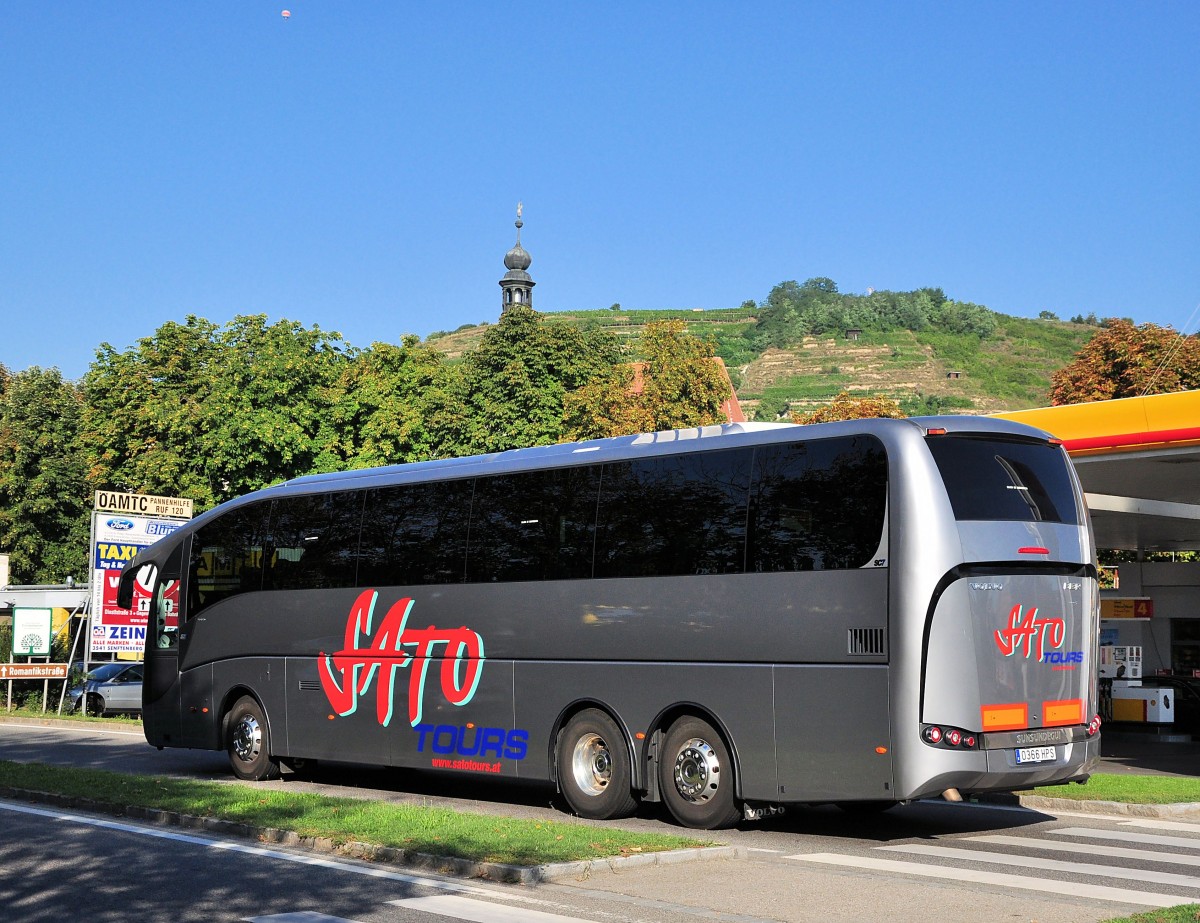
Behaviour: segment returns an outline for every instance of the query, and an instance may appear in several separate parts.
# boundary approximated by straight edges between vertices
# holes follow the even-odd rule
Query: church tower
[[[532,307],[532,289],[535,284],[527,270],[532,260],[530,254],[521,246],[520,231],[523,226],[522,215],[522,204],[518,202],[516,219],[517,237],[515,246],[507,252],[504,258],[504,265],[508,271],[499,282],[502,289],[502,313],[512,305],[521,304]]]

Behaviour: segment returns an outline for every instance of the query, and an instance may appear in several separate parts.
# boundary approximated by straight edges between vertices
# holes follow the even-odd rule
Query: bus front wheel
[[[670,813],[684,826],[701,829],[717,829],[732,826],[741,819],[741,811],[735,800],[734,777],[729,751],[719,734],[706,722],[694,716],[684,716],[673,723],[667,731],[659,764],[660,788]]]
[[[631,764],[624,736],[615,722],[603,711],[588,709],[577,714],[569,721],[559,736],[557,751],[557,773],[561,790],[572,810],[581,817],[592,819],[612,819],[630,816],[636,810],[637,802],[632,790]]]
[[[278,778],[280,774],[279,762],[271,756],[269,731],[262,708],[255,699],[249,696],[244,696],[236,702],[229,714],[226,723],[226,747],[233,773],[242,780],[257,781]]]

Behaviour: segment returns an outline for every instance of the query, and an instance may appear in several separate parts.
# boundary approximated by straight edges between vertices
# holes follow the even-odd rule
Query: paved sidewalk
[[[1107,727],[1102,730],[1101,746],[1102,760],[1099,772],[1176,776],[1200,776],[1200,743],[1193,739],[1187,741],[1169,740],[1151,731],[1136,731],[1114,730]],[[1181,735],[1170,735],[1177,738]]]

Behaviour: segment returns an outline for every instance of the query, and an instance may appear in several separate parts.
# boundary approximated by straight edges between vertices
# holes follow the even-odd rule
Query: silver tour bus
[[[681,825],[715,829],[802,802],[871,809],[929,796],[959,796],[1084,780],[1099,756],[1097,570],[1083,495],[1064,449],[1045,433],[1016,423],[971,417],[930,417],[810,425],[732,424],[298,478],[219,505],[141,553],[122,576],[121,603],[131,606],[138,586],[148,615],[143,711],[146,738],[154,746],[227,750],[234,774],[250,781],[276,776],[283,765],[326,760],[553,782],[574,812],[591,819],[629,816],[640,801],[662,802]]]

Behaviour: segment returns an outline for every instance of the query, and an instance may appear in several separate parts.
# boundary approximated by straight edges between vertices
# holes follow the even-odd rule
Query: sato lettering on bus
[[[376,713],[378,722],[385,727],[392,721],[394,706],[394,681],[399,670],[410,669],[408,687],[408,716],[410,725],[414,727],[421,723],[426,682],[430,660],[440,651],[443,655],[439,676],[442,693],[449,703],[460,707],[471,701],[480,682],[484,661],[484,644],[479,634],[466,628],[439,629],[432,626],[422,629],[409,627],[408,622],[414,603],[411,598],[402,598],[387,611],[376,630],[373,626],[378,592],[372,589],[362,592],[353,605],[347,619],[344,649],[332,654],[318,654],[318,668],[321,683],[331,706],[339,715],[348,716],[357,710],[359,698],[366,694],[379,671],[385,672],[376,689]]]
[[[1031,659],[1036,651],[1036,662],[1051,664],[1054,669],[1073,669],[1083,662],[1083,651],[1060,651],[1065,642],[1066,628],[1065,620],[1060,618],[1039,618],[1037,606],[1024,611],[1022,604],[1016,604],[1010,612],[1008,626],[994,632],[995,641],[1002,655],[1006,657],[1022,654],[1027,659]]]

